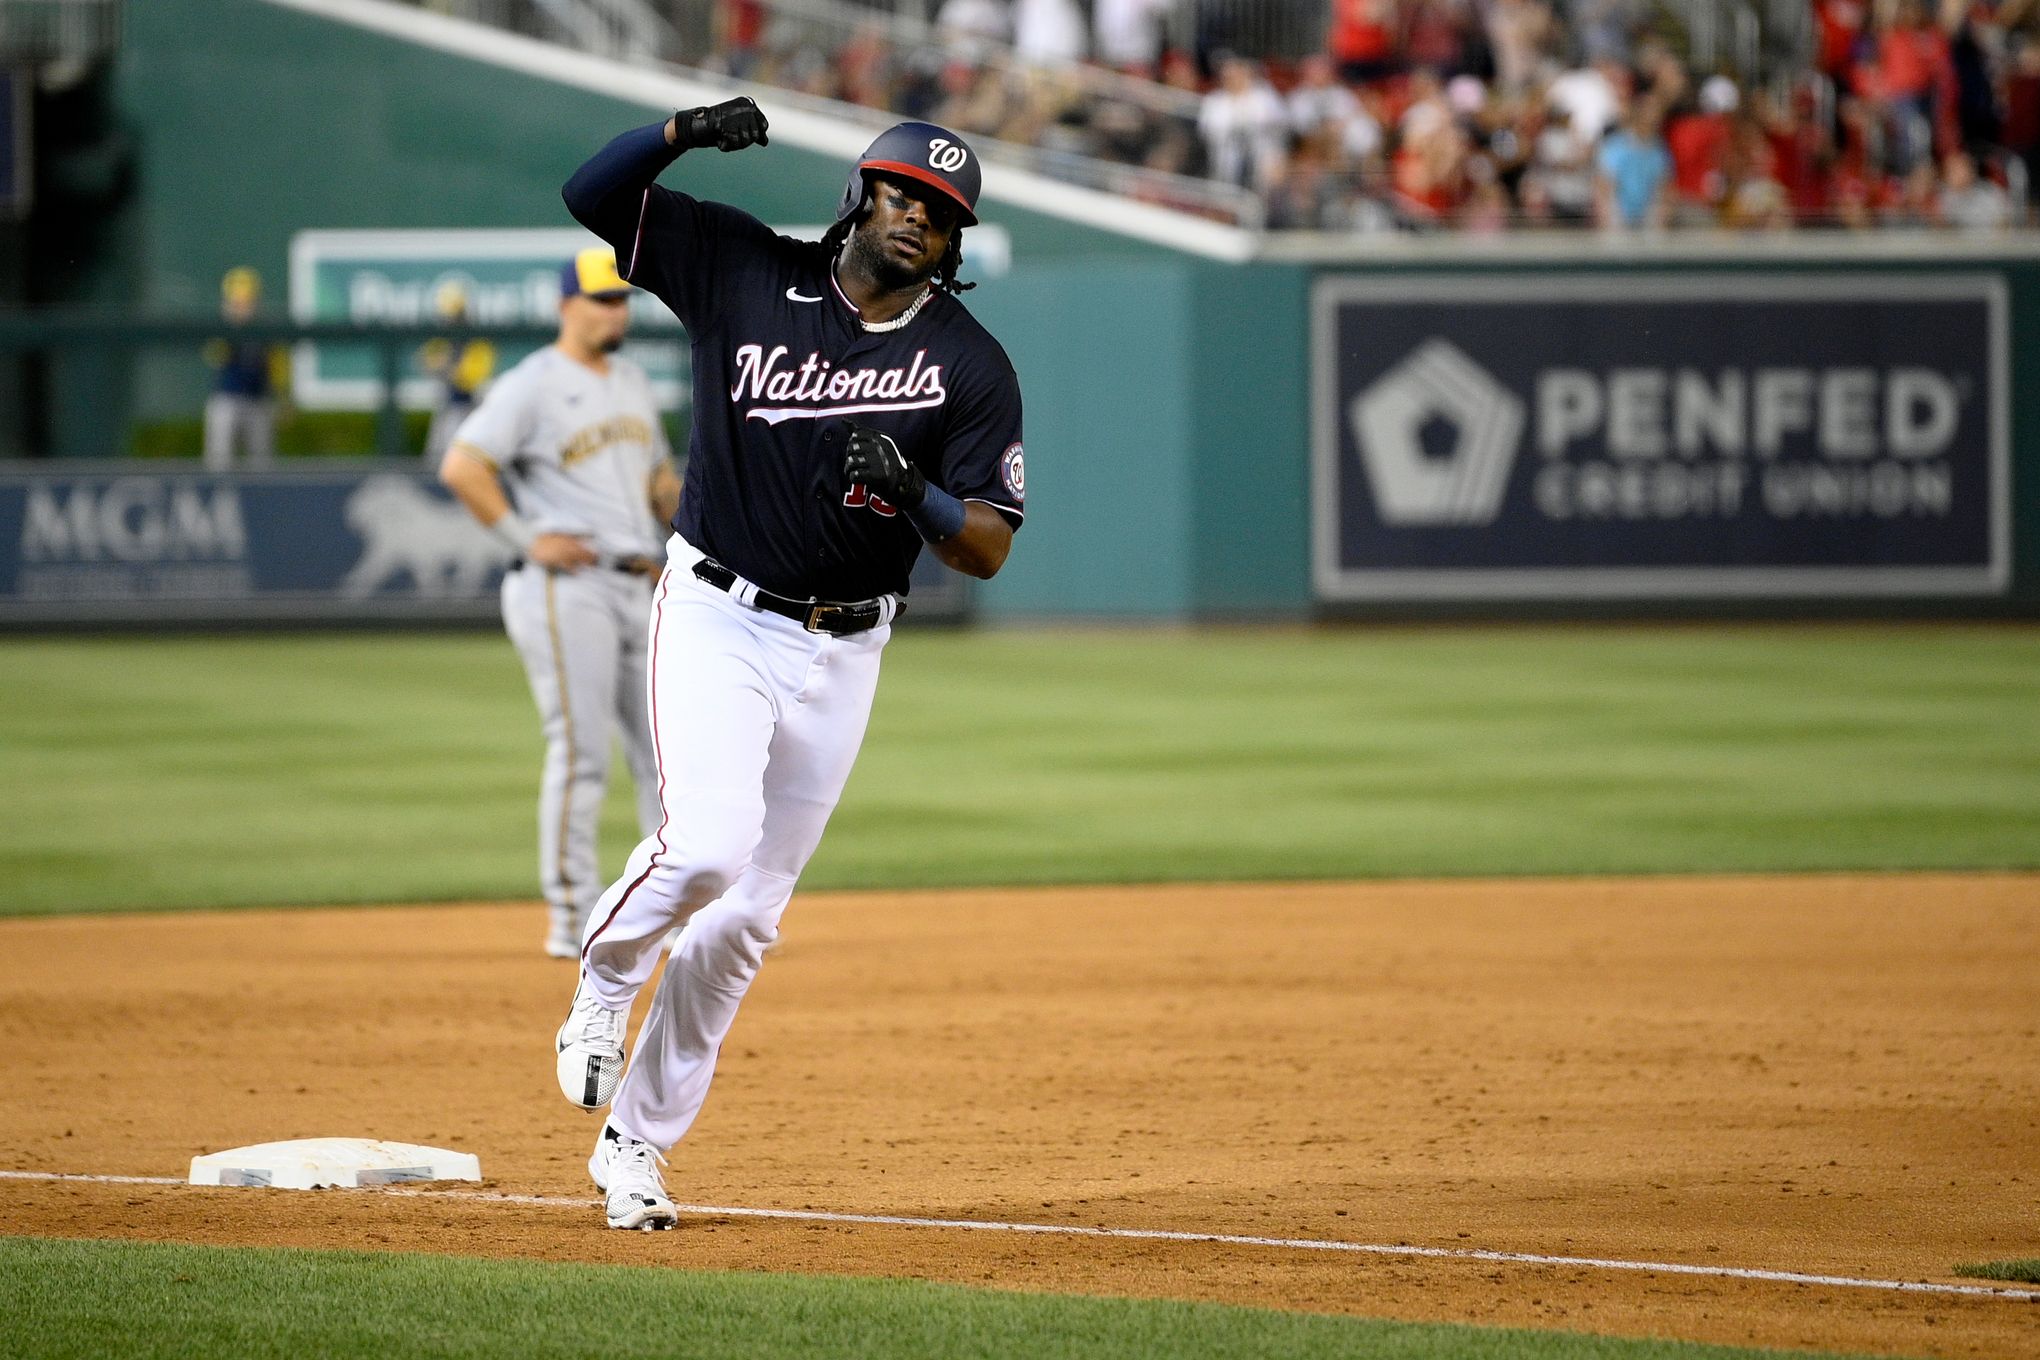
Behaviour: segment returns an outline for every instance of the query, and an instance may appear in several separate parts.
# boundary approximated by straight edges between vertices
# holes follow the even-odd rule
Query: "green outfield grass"
[[[2025,1283],[2040,1283],[2040,1257],[1959,1264],[1954,1267],[1953,1273],[1959,1276],[1998,1281]]]
[[[864,758],[806,883],[834,887],[1361,876],[2024,867],[2040,863],[2040,629],[1922,625],[1908,627],[1476,628],[1292,631],[1193,630],[906,632],[892,645]],[[541,745],[520,669],[499,634],[10,638],[0,719],[0,878],[9,912],[536,896],[534,795]],[[604,864],[614,868],[635,838],[624,797],[611,796]]]
[[[1565,1334],[1390,1323],[1200,1304],[1021,1295],[916,1282],[500,1262],[419,1256],[0,1239],[0,1315],[9,1319],[4,1353],[19,1357],[326,1357],[604,1357],[744,1356],[748,1360],[877,1357],[1056,1357],[1060,1360],[1117,1360],[1121,1357],[1369,1357],[1375,1360],[1722,1360],[1784,1353]]]

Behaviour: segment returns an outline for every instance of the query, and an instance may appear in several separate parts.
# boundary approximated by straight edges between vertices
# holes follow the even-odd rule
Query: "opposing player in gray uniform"
[[[505,626],[523,661],[543,724],[547,748],[539,810],[540,874],[550,913],[544,950],[555,958],[577,959],[588,914],[606,885],[597,863],[597,834],[614,736],[619,736],[634,781],[641,834],[649,835],[661,819],[648,711],[647,648],[652,589],[663,565],[662,525],[676,510],[680,487],[647,378],[641,368],[616,354],[628,327],[628,292],[609,248],[583,250],[563,271],[559,338],[506,372],[458,430],[438,474],[475,517],[521,555],[500,589]]]

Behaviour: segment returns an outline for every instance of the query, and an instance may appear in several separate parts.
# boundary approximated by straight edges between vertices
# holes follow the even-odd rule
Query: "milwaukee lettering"
[[[777,345],[768,353],[760,344],[745,344],[736,351],[737,379],[730,393],[733,401],[848,404],[886,403],[905,410],[940,405],[946,398],[942,365],[926,363],[926,350],[918,350],[907,368],[836,368],[818,353],[811,353],[796,365],[788,361],[789,347]],[[825,414],[819,409],[809,414]]]
[[[561,449],[562,466],[571,467],[617,443],[652,444],[653,436],[649,424],[639,417],[626,415],[614,417],[583,428],[571,437]]]

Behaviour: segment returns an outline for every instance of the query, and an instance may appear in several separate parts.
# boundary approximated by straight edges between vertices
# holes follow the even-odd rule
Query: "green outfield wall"
[[[990,616],[1274,617],[1546,606],[1921,607],[2029,614],[2040,602],[2040,391],[2020,378],[2040,361],[2040,248],[1950,246],[1930,256],[1917,243],[1657,244],[1620,256],[1602,244],[1280,243],[1244,265],[1133,238],[1098,222],[999,201],[984,214],[1011,234],[1012,267],[966,299],[1012,353],[1026,397],[1030,521],[1006,570],[978,596]],[[558,185],[606,135],[655,116],[647,105],[253,0],[133,2],[115,90],[145,167],[123,238],[135,242],[137,305],[158,316],[208,313],[224,269],[249,262],[281,286],[294,233],[325,228],[564,227]],[[1698,429],[1719,431],[1733,397],[1744,501],[1772,494],[1772,462],[1849,453],[1865,420],[1896,441],[1835,495],[1922,497],[1859,535],[1810,513],[1734,522],[1529,522],[1559,474],[1538,463],[1607,463],[1615,497],[1633,491],[1627,457]],[[1450,393],[1494,375],[1496,411],[1516,411],[1522,431],[1500,508],[1488,506],[1464,433],[1403,460],[1420,492],[1376,538],[1353,528],[1368,506],[1344,506],[1347,560],[1327,563],[1322,448],[1369,392],[1402,414],[1413,442],[1435,433],[1396,383]],[[841,184],[841,159],[776,143],[768,152],[687,156],[668,178],[778,223],[824,219]],[[69,453],[121,447],[123,425],[175,398],[170,380],[122,374],[118,359],[80,357],[56,444]],[[1614,415],[1559,455],[1537,452],[1550,395],[1592,387]],[[1312,398],[1327,280],[1360,282],[1344,302],[1343,391]],[[1654,455],[1692,483],[1731,455],[1702,443]],[[1947,410],[1951,448],[1929,458],[1904,442]],[[1709,407],[1674,412],[1689,370],[1707,374]],[[1525,289],[1549,305],[1550,325],[1521,331]],[[1434,315],[1454,360],[1411,338]],[[1803,310],[1761,316],[1767,292],[1806,298]],[[1484,560],[1504,589],[1456,588]],[[1711,279],[1749,315],[1709,311]],[[1691,326],[1722,338],[1666,348]],[[1917,390],[1919,410],[1879,416]],[[1659,312],[1638,313],[1628,292],[1658,300]],[[1534,579],[1556,584],[1526,595],[1509,584]],[[1383,354],[1368,357],[1378,316]],[[1524,352],[1559,345],[1532,366]],[[1500,447],[1502,428],[1474,432]]]

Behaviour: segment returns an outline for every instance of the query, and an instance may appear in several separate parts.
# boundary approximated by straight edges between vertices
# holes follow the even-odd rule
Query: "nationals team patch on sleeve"
[[[1001,459],[1001,476],[1005,488],[1017,503],[1024,503],[1025,491],[1024,453],[1022,443],[1016,442],[1006,448]]]

